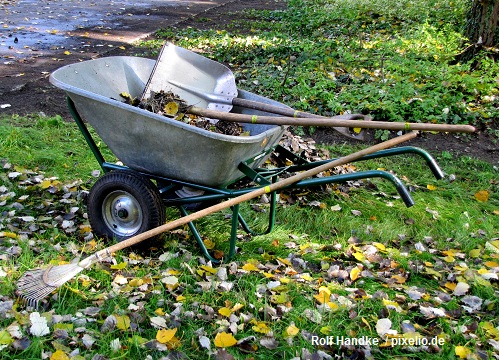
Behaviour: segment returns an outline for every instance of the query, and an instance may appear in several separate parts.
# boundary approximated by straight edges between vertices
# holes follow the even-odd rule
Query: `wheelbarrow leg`
[[[268,234],[273,231],[275,225],[276,211],[277,200],[277,196],[276,192],[272,192],[270,196],[270,204],[268,224],[267,229],[262,232],[257,232],[251,229],[241,214],[238,213],[237,215],[241,226],[245,232],[254,236],[263,235]]]
[[[195,239],[204,256],[210,261],[215,264],[217,264],[221,263],[221,261],[211,256],[198,231],[194,223],[193,222],[189,222],[188,224],[189,228]],[[184,206],[179,206],[179,209],[183,217],[189,215],[188,211],[186,210]]]
[[[237,232],[239,225],[239,203],[232,208],[231,232],[229,246],[229,251],[228,256],[224,258],[225,262],[231,259],[236,255],[236,250]],[[222,261],[213,257],[209,252],[206,246],[203,241],[201,236],[193,222],[188,223],[189,228],[195,239],[204,256],[210,261],[215,264],[220,264]],[[179,207],[182,216],[186,216],[189,214],[183,205]]]

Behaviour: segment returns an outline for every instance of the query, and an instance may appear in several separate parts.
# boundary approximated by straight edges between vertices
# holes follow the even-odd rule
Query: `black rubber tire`
[[[166,219],[165,208],[157,187],[147,178],[130,170],[116,170],[105,174],[93,185],[89,193],[87,205],[88,218],[94,234],[100,237],[122,241],[133,236],[164,224]],[[137,244],[136,248],[145,249],[153,245],[161,235],[144,242]]]

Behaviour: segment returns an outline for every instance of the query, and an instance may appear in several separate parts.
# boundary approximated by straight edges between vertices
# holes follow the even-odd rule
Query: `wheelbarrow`
[[[177,206],[183,216],[188,216],[190,207],[208,205],[224,200],[231,199],[276,182],[280,178],[296,172],[316,168],[335,159],[310,162],[280,146],[279,142],[286,130],[285,126],[254,124],[241,124],[249,136],[233,136],[210,132],[125,103],[119,95],[125,91],[133,97],[140,97],[155,66],[155,60],[135,57],[118,56],[86,61],[62,67],[50,75],[50,82],[65,91],[70,112],[104,173],[91,188],[88,198],[88,217],[95,235],[120,241],[161,225],[166,221],[165,207]],[[306,188],[371,178],[382,178],[392,183],[407,207],[415,204],[405,185],[393,174],[380,170],[368,170],[301,180],[287,188]],[[364,160],[411,153],[422,157],[436,178],[441,179],[444,175],[436,162],[428,152],[415,147],[405,146],[375,152],[359,160]],[[232,207],[231,228],[229,251],[225,261],[235,255],[237,234],[240,227],[249,234],[260,234],[252,230],[241,214],[238,203]],[[120,162],[107,162],[87,127],[88,122]],[[236,97],[286,108],[283,104],[238,88]],[[268,214],[268,225],[263,233],[272,232],[275,222],[278,196],[273,191],[270,195],[270,210]],[[202,253],[214,263],[221,262],[209,253],[194,223],[188,222],[189,227]],[[262,111],[234,106],[230,112],[253,115],[270,115]],[[273,168],[262,166],[272,153],[284,165]],[[190,189],[183,198],[176,195],[184,189]]]

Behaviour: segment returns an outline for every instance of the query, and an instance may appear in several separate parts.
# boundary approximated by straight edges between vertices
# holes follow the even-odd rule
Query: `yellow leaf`
[[[488,261],[484,263],[484,265],[491,268],[495,267],[499,267],[499,263],[498,263],[494,261]]]
[[[340,308],[339,307],[336,303],[330,302],[328,302],[326,303],[328,307],[332,310],[336,310]]]
[[[393,274],[392,279],[397,280],[395,281],[399,284],[404,284],[406,282],[406,278],[400,275],[394,275]]]
[[[42,189],[46,189],[50,187],[51,185],[51,181],[49,180],[44,180],[40,185],[40,186]]]
[[[357,280],[361,272],[361,271],[358,267],[354,267],[350,272],[350,279],[353,281]]]
[[[126,268],[127,264],[126,262],[122,262],[122,263],[111,265],[111,269],[120,270],[122,270]]]
[[[209,239],[207,239],[203,240],[203,242],[204,244],[208,250],[212,250],[215,247],[216,243]]]
[[[186,297],[182,295],[178,295],[176,299],[177,302],[182,302],[186,300]]]
[[[231,309],[230,309],[226,307],[223,307],[218,310],[218,312],[219,314],[226,317],[230,317],[230,316],[232,313]]]
[[[324,326],[319,330],[322,334],[327,335],[331,334],[333,331],[332,327],[330,326]]]
[[[67,50],[63,53],[66,55],[71,55],[71,52]]]
[[[168,115],[173,116],[177,114],[179,110],[179,107],[177,103],[173,101],[168,103],[164,106],[164,109],[163,109],[166,115]]]
[[[289,301],[289,298],[285,292],[278,294],[271,295],[271,302],[277,304],[283,304]]]
[[[283,264],[288,266],[292,266],[290,260],[285,258],[278,258],[279,262],[283,263]]]
[[[0,237],[9,237],[7,238],[15,239],[17,236],[18,235],[12,232],[0,232]]]
[[[157,332],[156,336],[156,340],[161,343],[164,344],[165,344],[171,340],[172,340],[177,331],[177,328],[173,328],[175,329],[161,329]]]
[[[353,128],[353,131],[357,134],[359,134],[362,130],[362,128]]]
[[[0,331],[0,345],[9,345],[14,342],[14,340],[8,331],[4,330]]]
[[[294,323],[291,324],[291,325],[287,327],[286,332],[286,333],[289,337],[293,337],[297,335],[299,332],[299,328],[296,327]]]
[[[217,273],[217,269],[212,268],[211,266],[203,265],[202,264],[201,269],[212,274],[216,274]]]
[[[354,256],[356,260],[361,261],[361,262],[365,260],[365,256],[363,254],[359,252],[355,252],[354,254],[353,252],[353,256]]]
[[[429,184],[426,186],[428,190],[433,191],[437,190],[437,187],[433,185]]]
[[[234,346],[237,342],[237,341],[233,336],[232,334],[224,332],[221,332],[216,335],[214,342],[215,346],[220,348],[224,348]]]
[[[231,312],[236,312],[243,308],[244,306],[244,305],[240,303],[237,303],[232,307]]]
[[[68,360],[70,359],[62,350],[58,350],[54,352],[50,358],[50,360]]]
[[[495,215],[499,215],[499,209],[495,209],[494,211],[493,209],[493,214]]]
[[[470,251],[469,254],[470,257],[475,258],[479,257],[481,252],[481,249],[474,249]]]
[[[117,328],[124,331],[128,329],[130,326],[130,319],[128,316],[124,315],[123,316],[114,314],[116,315],[113,316],[115,317],[117,322],[116,325]]]
[[[246,263],[242,268],[243,270],[248,271],[260,271],[255,265],[250,263]]]
[[[328,301],[330,297],[330,292],[328,291],[318,291],[320,292],[316,295],[314,295],[314,298],[321,304],[322,304]]]
[[[139,287],[143,285],[144,284],[144,280],[139,278],[135,278],[135,279],[130,280],[129,285],[133,287]]]
[[[459,358],[464,359],[465,359],[472,353],[471,350],[463,346],[456,346],[455,349],[455,353]]]
[[[63,330],[69,332],[73,330],[74,326],[73,324],[63,323],[56,323],[58,324],[54,324],[54,330],[59,329],[59,330]]]
[[[263,322],[258,322],[257,324],[252,327],[252,329],[256,332],[264,334],[266,334],[270,332],[270,328]]]
[[[373,244],[378,250],[382,251],[386,251],[386,249],[385,245],[377,242],[374,242]]]
[[[154,313],[160,316],[164,316],[165,314],[165,312],[163,308],[159,308],[155,310]]]
[[[312,281],[313,279],[313,277],[308,274],[302,274],[301,277],[303,279],[306,281]]]
[[[489,192],[486,190],[481,190],[474,194],[474,197],[477,201],[482,202],[487,202],[489,198]]]
[[[453,291],[456,287],[457,284],[456,283],[448,282],[445,285],[446,289],[447,287],[448,289]]]

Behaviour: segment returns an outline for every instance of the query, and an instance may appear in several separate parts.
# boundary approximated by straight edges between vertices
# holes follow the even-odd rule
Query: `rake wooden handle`
[[[79,266],[86,268],[101,258],[109,256],[112,253],[137,244],[152,237],[173,229],[208,215],[241,203],[265,194],[284,188],[297,182],[338,166],[346,164],[378,151],[389,148],[414,138],[417,136],[417,132],[411,132],[353,153],[311,169],[297,174],[264,187],[259,188],[250,192],[193,213],[162,225],[103,249],[79,262]]]
[[[467,125],[433,124],[423,123],[368,121],[369,117],[361,114],[341,115],[325,118],[326,117],[316,118],[284,117],[265,116],[249,115],[233,113],[227,113],[214,110],[199,108],[193,106],[189,108],[188,113],[209,118],[217,119],[234,122],[260,124],[300,126],[346,127],[364,128],[400,131],[408,131],[413,130],[424,131],[447,132],[455,132],[472,133],[476,130],[473,126]]]

